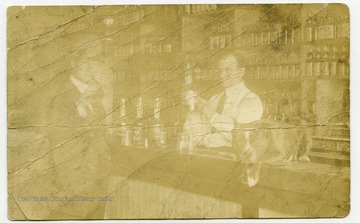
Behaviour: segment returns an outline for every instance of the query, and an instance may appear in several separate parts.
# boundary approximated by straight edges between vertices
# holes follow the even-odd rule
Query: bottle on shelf
[[[280,65],[281,64],[277,65],[276,64],[275,71],[276,69],[275,76],[274,78],[277,79],[281,79],[282,75],[282,68],[281,70],[282,66]]]
[[[279,66],[281,67],[281,74],[282,75],[281,78],[284,79],[288,79],[289,77],[289,69],[288,65],[284,64]]]
[[[347,61],[348,59],[348,55],[346,47],[342,47],[340,56],[339,71],[339,76],[345,76],[349,75],[349,66]]]
[[[270,30],[268,30],[267,26],[266,29],[264,33],[263,34],[263,44],[266,45],[270,44],[271,40],[270,41],[271,37],[271,33]]]
[[[275,79],[275,73],[278,72],[276,67],[278,67],[274,65],[272,66],[271,67],[269,78],[270,80]]]
[[[281,120],[282,122],[286,122],[286,118],[285,113],[282,113]]]
[[[255,42],[254,40],[255,44],[256,45],[262,45],[263,44],[262,40],[263,42],[262,36],[262,32],[255,32],[255,37],[254,35],[255,39]]]
[[[150,148],[152,143],[151,138],[152,135],[151,134],[150,125],[151,121],[149,117],[146,121],[146,126],[144,130],[144,143],[143,147],[144,149],[148,149]]]
[[[143,108],[144,108],[143,104],[143,100],[142,97],[139,97],[137,102],[136,109],[136,117],[133,134],[133,145],[137,147],[141,147],[141,149],[144,145],[144,130],[146,126],[146,121],[144,124],[143,112]]]
[[[119,134],[121,142],[121,146],[125,146],[126,147],[131,146],[131,137],[132,135],[130,122],[126,116],[126,102],[124,98],[121,99],[120,110],[120,129]]]
[[[320,65],[321,61],[321,49],[322,48],[318,47],[317,48],[313,58],[313,76],[320,76],[321,74],[321,69]]]
[[[338,72],[338,58],[337,60],[338,52],[337,47],[333,47],[332,50],[332,51],[330,55],[330,66],[329,64],[330,74],[332,76],[336,76]]]
[[[231,34],[227,34],[225,38],[226,38],[226,47],[232,47],[232,35]]]
[[[287,26],[284,31],[284,35],[283,33],[284,37],[284,44],[288,44],[289,42],[289,31]]]
[[[175,97],[173,93],[172,95],[173,99],[172,100],[170,104],[171,104],[171,110],[169,113],[174,115],[172,115],[170,120],[167,120],[169,127],[167,132],[169,133],[167,137],[167,141],[168,145],[176,145],[176,136],[177,138],[179,133],[179,129],[181,118],[180,109],[177,103],[177,99],[175,99],[176,95]]]
[[[159,98],[156,98],[154,102],[154,115],[153,119],[150,124],[152,133],[151,132],[152,146],[159,148],[165,148],[167,145],[167,134],[163,120],[161,118],[161,102]]]
[[[173,49],[173,48],[171,43],[167,43],[163,45],[163,52],[166,53],[172,53]]]
[[[307,52],[306,65],[306,76],[313,76],[313,58],[314,60],[313,48],[310,48],[308,54]]]
[[[349,37],[350,30],[349,19],[347,16],[343,16],[345,17],[340,18],[337,23],[336,28],[336,37],[339,38]]]
[[[226,46],[226,36],[224,35],[219,35],[219,48],[225,48]]]
[[[288,72],[288,77],[291,78],[291,79],[296,77],[295,71],[296,73],[295,69],[295,65],[294,64],[290,64],[292,65],[289,65]]]
[[[195,97],[197,96],[197,92],[193,89],[193,80],[191,68],[190,64],[187,64],[185,70],[185,81],[184,104],[184,109],[183,113],[185,114],[184,118],[181,123],[183,128],[179,131],[177,131],[181,133],[178,136],[178,140],[177,147],[178,145],[178,150],[182,153],[188,152],[191,153],[194,147],[192,143],[193,141],[193,137],[191,131],[188,126],[187,128],[185,123],[189,122],[187,118],[188,114],[195,114]]]
[[[294,43],[300,43],[301,41],[301,29],[298,27],[294,29]]]
[[[326,45],[323,49],[322,56],[321,67],[322,75],[327,76],[329,76],[330,72],[329,74],[329,50],[327,46]]]
[[[192,89],[193,79],[191,68],[189,64],[186,66],[185,75],[185,89],[186,87],[185,96],[185,102],[189,107],[189,111],[192,112],[195,110],[195,97],[197,96],[197,92]]]
[[[309,19],[306,24],[304,28],[304,40],[310,42],[314,40],[314,27],[312,19]]]

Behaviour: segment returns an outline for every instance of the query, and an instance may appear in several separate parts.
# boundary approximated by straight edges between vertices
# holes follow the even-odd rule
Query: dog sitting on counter
[[[301,162],[310,162],[308,155],[307,155],[311,147],[311,129],[306,126],[297,126],[278,121],[268,120],[260,120],[253,123],[238,125],[232,130],[233,142],[233,149],[239,162],[246,165],[244,173],[241,177],[243,183],[248,184],[249,187],[255,186],[259,182],[260,169],[263,164],[272,164],[282,162],[300,161]]]

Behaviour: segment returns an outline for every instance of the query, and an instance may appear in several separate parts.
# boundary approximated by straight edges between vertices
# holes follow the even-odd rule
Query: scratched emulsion
[[[349,9],[342,4],[213,5],[62,6],[24,6],[9,7],[7,12],[8,174],[8,217],[13,220],[111,219],[265,218],[345,217],[350,211],[349,47]]]

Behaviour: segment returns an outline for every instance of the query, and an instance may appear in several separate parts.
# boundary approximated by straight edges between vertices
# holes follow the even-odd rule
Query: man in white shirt
[[[245,72],[245,68],[238,63],[238,59],[234,53],[224,54],[220,59],[219,64],[221,83],[225,90],[214,96],[208,102],[197,96],[196,103],[199,112],[190,114],[185,124],[184,131],[190,136],[192,145],[200,147],[204,146],[208,148],[231,147],[242,151],[237,151],[240,155],[240,162],[246,164],[242,178],[243,183],[251,187],[257,184],[261,166],[258,162],[255,150],[250,145],[250,131],[244,131],[244,145],[239,146],[242,148],[234,148],[232,131],[235,126],[247,124],[262,119],[263,109],[262,103],[259,97],[245,86],[243,79]]]
[[[263,112],[263,108],[262,103],[259,97],[248,89],[244,84],[243,77],[245,73],[245,68],[240,66],[235,55],[230,53],[225,55],[220,59],[219,64],[220,76],[222,85],[225,89],[223,92],[212,97],[208,102],[198,97],[196,101],[200,112],[202,121],[209,124],[202,127],[205,134],[201,134],[201,138],[198,144],[207,147],[232,147],[232,130],[236,124],[247,124],[261,119]]]

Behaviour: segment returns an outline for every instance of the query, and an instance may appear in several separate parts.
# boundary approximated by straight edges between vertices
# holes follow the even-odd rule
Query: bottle
[[[313,66],[313,76],[320,76],[321,74],[320,66],[321,54],[321,50],[319,46],[316,50],[315,55],[314,53]]]
[[[328,47],[325,46],[323,50],[322,56],[321,67],[322,75],[327,76],[329,76],[329,52]]]
[[[344,48],[345,52],[344,53],[345,58],[344,62],[345,66],[345,75],[348,76],[350,75],[350,70],[349,61],[348,50]]]
[[[162,120],[161,117],[161,102],[159,98],[156,98],[154,102],[154,117],[151,123],[152,137],[153,146],[157,147],[158,148],[165,148],[167,145],[167,133],[165,129],[165,125]]]
[[[346,48],[347,47],[342,47],[340,57],[339,72],[339,76],[347,76],[349,73],[349,66],[347,62],[348,54]]]
[[[330,58],[330,75],[332,76],[336,76],[337,74],[338,61],[337,58],[338,53],[337,52],[337,47],[333,47]]]
[[[193,83],[192,72],[189,64],[186,65],[185,74],[185,82],[184,103],[183,110],[181,113],[183,118],[181,119],[179,127],[181,127],[178,132],[181,133],[177,136],[179,136],[177,146],[180,153],[190,152],[194,147],[192,143],[193,139],[191,130],[187,126],[189,113],[190,115],[195,113],[195,97],[197,96],[197,92],[193,90]]]
[[[291,44],[294,44],[295,42],[295,31],[293,26],[290,31],[291,33]]]
[[[286,122],[285,113],[282,113],[281,122]]]
[[[318,36],[319,38],[319,30],[320,18],[318,17],[314,17],[313,22],[314,29],[312,30],[314,30],[313,39],[315,41],[319,39]]]
[[[171,103],[171,109],[170,113],[173,114],[168,124],[169,125],[169,129],[168,131],[169,133],[167,137],[167,141],[168,145],[176,145],[176,137],[177,137],[179,132],[179,128],[181,117],[180,112],[181,112],[174,98],[175,98],[174,94],[172,95],[173,99]]]
[[[289,77],[289,66],[287,65],[283,65],[285,64],[279,66],[281,66],[281,79],[288,79]]]
[[[288,31],[289,30],[285,29],[284,34],[284,44],[288,44]]]
[[[131,146],[131,130],[130,123],[127,118],[126,115],[126,103],[124,98],[121,99],[120,110],[120,129],[119,134],[121,142],[121,146],[125,146],[126,147]]]
[[[225,48],[226,44],[226,36],[224,35],[219,35],[219,48]]]
[[[273,44],[275,44],[277,40],[278,36],[277,38],[277,32],[274,28],[273,30],[271,30],[270,38],[270,42]]]
[[[143,148],[146,149],[152,148],[151,147],[151,143],[152,145],[151,138],[150,122],[151,122],[149,117],[146,121],[146,126],[144,132],[144,144]]]
[[[232,36],[233,35],[230,34],[226,35],[226,47],[230,47],[228,48],[232,47]]]
[[[191,5],[187,4],[185,6],[185,12],[186,14],[190,14],[191,12]]]
[[[213,49],[219,49],[220,47],[220,36],[217,35],[217,36],[212,37],[214,38],[214,42]]]
[[[215,41],[214,36],[210,36],[209,39],[209,49],[212,49],[210,50],[215,49],[214,44],[215,46]]]
[[[288,77],[289,78],[295,78],[295,66],[296,65],[292,64],[290,66],[289,64]]]
[[[349,37],[350,30],[349,19],[347,16],[340,18],[336,29],[337,33],[337,38],[340,38]]]
[[[143,102],[142,97],[139,97],[137,102],[136,111],[136,119],[134,127],[133,138],[133,145],[137,147],[141,147],[141,149],[144,145],[144,133],[143,131],[145,127],[145,124],[143,118]]]
[[[192,73],[189,63],[186,67],[185,76],[185,86],[186,90],[185,95],[185,103],[189,106],[189,110],[190,112],[194,112],[195,108],[195,98],[197,94],[192,88],[193,80]]]

